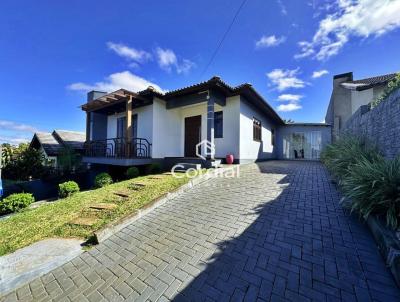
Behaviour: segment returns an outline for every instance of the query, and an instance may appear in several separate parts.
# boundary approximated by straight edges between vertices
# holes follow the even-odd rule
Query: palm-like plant
[[[325,147],[321,154],[321,159],[333,175],[340,181],[345,178],[351,169],[352,165],[356,164],[360,160],[364,159],[371,162],[382,159],[376,148],[369,146],[363,139],[352,136],[344,136],[333,143]]]
[[[342,188],[348,202],[344,203],[353,211],[358,211],[365,219],[372,213],[385,216],[387,225],[394,229],[399,228],[400,220],[400,156],[393,160],[386,160],[381,158],[372,162],[365,158],[360,159],[358,162],[351,166],[347,176],[341,180]]]

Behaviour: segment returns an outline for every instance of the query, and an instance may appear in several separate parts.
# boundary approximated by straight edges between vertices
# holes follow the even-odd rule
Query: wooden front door
[[[197,115],[199,116],[194,116],[185,118],[185,140],[184,145],[185,147],[184,152],[184,156],[187,157],[196,157],[196,146],[201,140],[201,115]]]

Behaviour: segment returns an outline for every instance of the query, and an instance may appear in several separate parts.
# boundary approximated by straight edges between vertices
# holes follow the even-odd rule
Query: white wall
[[[165,102],[157,98],[154,98],[153,105],[153,135],[152,156],[153,158],[176,157],[181,156],[181,141],[182,133],[181,129],[180,112],[177,110],[166,110]]]
[[[217,158],[225,158],[227,154],[233,154],[235,158],[239,158],[239,145],[240,129],[239,125],[240,113],[240,98],[241,97],[237,96],[226,98],[226,106],[222,107],[216,104],[214,111],[223,111],[223,138],[215,138],[216,155],[214,156]]]
[[[154,107],[151,105],[140,107],[133,110],[133,114],[138,114],[138,125],[137,136],[140,138],[146,138],[151,144],[153,137],[152,138],[153,126],[153,108]],[[125,112],[117,114],[108,116],[107,125],[107,139],[117,138],[117,119],[125,116]]]
[[[274,148],[271,143],[271,130],[274,126],[265,115],[250,104],[243,98],[241,98],[240,103],[240,157],[241,161],[253,161],[257,159],[266,159],[274,157]],[[253,140],[253,117],[261,121],[262,131],[262,141],[258,142]]]

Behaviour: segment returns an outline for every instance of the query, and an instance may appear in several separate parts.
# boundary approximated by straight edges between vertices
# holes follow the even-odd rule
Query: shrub
[[[383,92],[378,98],[374,99],[371,103],[371,107],[373,108],[377,106],[384,100],[395,90],[399,88],[400,88],[400,73],[398,73],[395,78],[388,83]]]
[[[113,183],[111,176],[107,173],[104,172],[99,174],[95,177],[95,179],[94,183],[96,188],[100,188]]]
[[[156,174],[161,172],[161,165],[158,163],[153,163],[149,165],[146,168],[146,174]]]
[[[342,180],[342,189],[347,199],[345,205],[353,211],[358,211],[366,220],[371,213],[384,216],[387,225],[395,230],[400,225],[400,157],[393,160],[386,160],[381,158],[372,162],[364,158],[360,160],[352,166],[347,176]]]
[[[376,148],[369,147],[365,140],[352,136],[345,136],[340,138],[331,144],[326,146],[321,153],[321,159],[328,169],[339,182],[349,173],[351,166],[355,164],[360,160],[364,159],[371,162],[382,159]]]
[[[32,194],[28,193],[14,193],[0,201],[0,212],[1,214],[5,214],[19,211],[20,210],[27,207],[32,203],[35,201],[35,200]]]
[[[345,197],[342,199],[342,203],[352,211],[356,211],[366,219],[371,214],[385,217],[387,226],[395,229],[400,226],[400,157],[393,160],[385,160],[375,148],[368,147],[364,140],[358,138],[346,136],[339,139],[325,148],[321,154],[321,159],[330,171],[338,180]]]
[[[126,177],[130,179],[135,178],[139,176],[139,169],[136,167],[129,167],[126,172]]]
[[[72,181],[69,181],[59,184],[59,192],[58,190],[59,196],[60,198],[64,198],[72,195],[80,191],[79,185],[76,182]]]

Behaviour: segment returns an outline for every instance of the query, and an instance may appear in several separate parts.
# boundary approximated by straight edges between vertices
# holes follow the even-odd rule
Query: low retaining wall
[[[365,138],[376,146],[383,154],[387,159],[392,159],[400,153],[400,88],[391,94],[376,107],[371,109],[369,105],[361,106],[346,123],[343,132],[358,136]]]

